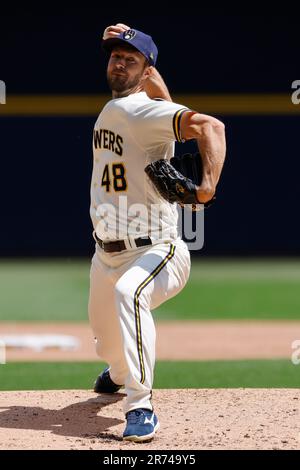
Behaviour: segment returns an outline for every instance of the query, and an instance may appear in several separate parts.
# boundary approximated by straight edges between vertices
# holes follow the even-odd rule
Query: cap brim
[[[104,40],[103,40],[101,45],[103,50],[107,53],[111,53],[112,49],[117,45],[122,45],[127,44],[125,45],[130,46],[135,50],[144,56],[148,62],[152,65],[154,65],[154,64],[153,60],[148,59],[148,57],[140,50],[132,44],[127,41],[127,40],[117,37],[115,38],[111,38]]]
[[[110,38],[102,41],[102,48],[105,52],[110,53],[113,48],[114,47],[119,44],[120,45],[128,44],[128,42],[127,41],[117,37],[118,38]],[[132,47],[138,51],[138,49],[133,46]]]

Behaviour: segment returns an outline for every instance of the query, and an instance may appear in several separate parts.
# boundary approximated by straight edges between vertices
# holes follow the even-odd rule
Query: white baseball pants
[[[173,242],[162,243],[119,253],[110,254],[106,253],[98,246],[92,260],[90,277],[89,318],[96,341],[96,351],[100,358],[110,365],[110,376],[114,383],[125,386],[127,397],[124,403],[124,413],[137,408],[144,408],[152,410],[151,398],[155,363],[155,349],[156,333],[151,311],[178,293],[185,285],[188,279],[190,271],[190,256],[187,246],[180,238]]]

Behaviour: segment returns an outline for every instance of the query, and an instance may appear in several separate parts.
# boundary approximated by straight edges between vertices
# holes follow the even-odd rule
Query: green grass
[[[288,360],[244,360],[242,361],[220,361],[188,362],[158,361],[156,365],[154,388],[249,388],[300,388],[300,366],[295,366]],[[5,365],[0,365],[0,390],[36,390],[59,389],[91,389],[94,380],[104,365],[96,362],[48,363],[40,363],[9,363]]]
[[[241,281],[237,280],[231,281],[203,281],[200,283],[192,279],[186,289],[176,298],[172,299],[167,303],[161,306],[158,313],[159,319],[251,319],[300,319],[300,308],[299,283],[289,283],[277,281]]]
[[[0,308],[0,320],[12,321],[88,321],[87,306],[88,300],[89,266],[88,261],[77,261],[63,260],[56,261],[24,261],[0,262],[0,283],[1,287]]]
[[[179,295],[161,306],[158,311],[160,319],[190,319],[300,319],[300,262],[283,260],[250,260],[219,261],[215,260],[193,262],[191,275],[187,286]]]
[[[190,279],[184,290],[174,298],[164,304],[153,313],[157,319],[294,319],[300,319],[300,260],[293,260],[209,260],[192,260],[192,269]],[[0,321],[86,321],[89,284],[89,268],[90,264],[88,260],[42,260],[38,261],[0,261],[0,283],[1,287],[0,304]]]

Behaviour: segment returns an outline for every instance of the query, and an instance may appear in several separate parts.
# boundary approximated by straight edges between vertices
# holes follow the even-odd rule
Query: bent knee
[[[120,279],[115,286],[115,297],[117,302],[121,302],[129,305],[134,304],[134,302],[138,300],[140,303],[149,302],[149,296],[147,288],[141,289],[139,285],[136,285],[127,281]]]
[[[133,301],[135,293],[133,286],[128,282],[122,279],[121,279],[116,283],[115,288],[115,298],[119,301],[128,301],[132,300]]]

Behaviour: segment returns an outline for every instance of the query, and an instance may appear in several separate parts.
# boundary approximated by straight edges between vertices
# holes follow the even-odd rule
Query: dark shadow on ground
[[[105,433],[105,431],[126,421],[97,415],[102,409],[123,399],[126,395],[119,393],[108,395],[101,394],[96,397],[83,402],[75,403],[61,409],[45,409],[41,407],[25,406],[20,406],[0,407],[0,428],[52,431],[55,435],[77,437],[86,439],[97,438],[122,440],[121,436],[114,435],[114,433]]]

